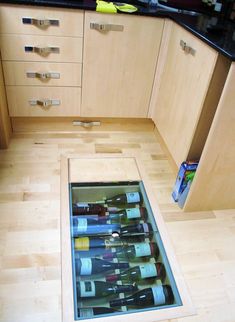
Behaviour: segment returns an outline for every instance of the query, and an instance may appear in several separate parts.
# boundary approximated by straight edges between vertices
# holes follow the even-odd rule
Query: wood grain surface
[[[95,154],[97,148],[101,145],[104,153],[111,153],[110,148],[113,144],[123,155],[136,153],[143,163],[152,190],[167,226],[168,233],[174,248],[175,253],[197,311],[197,315],[180,319],[175,319],[170,322],[235,322],[235,276],[234,272],[235,258],[233,247],[235,243],[235,231],[234,226],[235,210],[188,213],[184,213],[173,203],[170,194],[176,177],[155,135],[151,132],[99,132],[55,133],[33,134],[25,132],[14,134],[8,150],[0,152],[0,322],[61,322],[61,259],[60,236],[60,161],[62,155],[71,154]]]

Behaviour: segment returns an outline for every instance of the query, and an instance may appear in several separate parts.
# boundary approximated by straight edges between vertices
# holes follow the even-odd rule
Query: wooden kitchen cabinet
[[[228,60],[217,53],[216,51],[184,29],[172,22],[168,30],[167,43],[164,48],[165,52],[164,62],[159,80],[158,89],[153,105],[154,105],[152,116],[156,126],[177,166],[187,159],[199,159],[220,97],[230,64]]]
[[[235,196],[234,192],[235,178],[235,166],[234,168],[235,152],[235,96],[234,88],[235,80],[235,63],[232,63],[218,106],[209,134],[200,159],[199,165],[190,189],[184,208],[185,211],[192,211],[218,209],[228,209],[235,208]]]
[[[73,11],[69,9],[41,8],[26,6],[2,5],[0,8],[0,37],[1,53],[9,113],[13,125],[14,123],[13,118],[24,117],[67,117],[80,115],[81,93],[82,62],[83,44],[83,24],[84,12],[80,10]]]
[[[95,117],[134,117],[143,118],[147,117],[155,70],[163,28],[164,20],[155,18],[124,15],[123,14],[115,15],[100,14],[93,12],[85,12],[83,71],[83,77],[82,86],[83,90],[81,115]],[[124,27],[122,31],[111,30],[107,31],[103,31],[91,29],[91,23],[98,24],[105,27],[111,26],[111,29],[116,29],[115,26],[119,26]]]

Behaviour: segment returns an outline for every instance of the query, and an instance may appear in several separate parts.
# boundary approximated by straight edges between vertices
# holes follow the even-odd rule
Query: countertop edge
[[[170,19],[197,37],[223,55],[232,61],[235,61],[235,39],[230,37],[234,44],[232,47],[232,50],[227,50],[217,43],[222,39],[226,39],[226,33],[221,33],[216,41],[213,40],[214,34],[209,35],[202,32],[195,27],[190,21],[196,18],[191,16],[179,13],[174,13],[162,10],[137,6],[139,10],[131,15],[148,16],[148,17],[165,18]],[[96,5],[95,1],[89,0],[84,0],[80,2],[76,1],[68,1],[42,0],[25,0],[21,1],[13,0],[8,0],[4,1],[0,1],[0,4],[24,5],[29,6],[50,7],[70,9],[96,11]],[[231,22],[226,22],[230,27],[230,28],[234,26],[234,38],[235,36],[235,24]],[[203,14],[199,15],[202,18],[208,19],[212,17],[210,17]],[[126,13],[120,12],[122,14],[130,14]]]

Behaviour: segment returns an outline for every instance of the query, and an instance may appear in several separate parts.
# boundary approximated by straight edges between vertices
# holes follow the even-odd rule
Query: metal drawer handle
[[[60,75],[59,73],[47,72],[40,73],[36,72],[27,72],[26,74],[28,78],[36,78],[45,80],[46,79],[60,79]]]
[[[107,31],[122,31],[124,30],[124,26],[123,25],[109,24],[92,23],[90,23],[90,29],[93,29],[104,32]]]
[[[194,56],[196,52],[196,50],[191,47],[187,45],[187,43],[182,40],[180,40],[180,45],[182,48],[182,50],[189,54],[192,54]]]
[[[23,24],[27,24],[34,25],[40,27],[57,26],[59,26],[59,20],[49,19],[43,19],[27,18],[22,18],[22,22]]]
[[[41,106],[45,108],[47,108],[51,106],[56,106],[60,105],[60,100],[52,99],[43,99],[39,100],[33,99],[28,101],[31,106],[35,106],[37,105]]]
[[[25,52],[33,52],[37,53],[41,55],[48,55],[50,53],[60,53],[60,48],[58,47],[43,47],[29,46],[25,46]]]

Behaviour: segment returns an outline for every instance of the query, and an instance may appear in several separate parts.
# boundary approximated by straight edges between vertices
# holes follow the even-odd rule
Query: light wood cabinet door
[[[163,69],[153,115],[153,119],[174,160],[178,166],[186,159],[193,139],[202,110],[217,59],[218,53],[193,35],[176,24],[173,24],[168,42],[168,48],[166,52],[166,57]],[[194,50],[194,53],[186,47],[184,49],[184,44]]]
[[[151,92],[163,27],[164,20],[154,18],[122,15],[112,15],[100,14],[92,12],[85,12],[84,42],[83,77],[82,87],[83,88],[81,116],[106,117],[147,117]],[[123,31],[100,31],[91,29],[90,23],[95,23],[114,26],[123,26]]]
[[[198,211],[216,209],[230,209],[235,208],[235,196],[234,192],[235,178],[235,94],[234,88],[235,80],[235,62],[233,62],[230,69],[218,106],[200,161],[199,165],[185,204],[184,210],[189,211]]]

